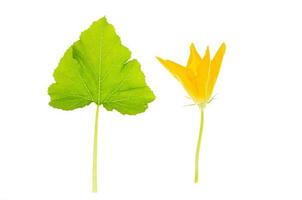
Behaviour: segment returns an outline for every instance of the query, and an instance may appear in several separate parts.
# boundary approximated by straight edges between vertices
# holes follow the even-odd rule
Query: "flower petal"
[[[199,64],[197,70],[196,83],[197,89],[198,87],[199,99],[199,103],[205,103],[207,100],[207,86],[209,73],[210,63],[210,52],[208,46],[205,53],[205,54],[203,58]]]
[[[194,83],[194,78],[193,74],[184,67],[174,62],[169,60],[165,60],[158,57],[157,58],[164,67],[179,81],[180,81],[187,92],[192,98],[195,102],[198,96],[196,88]]]
[[[201,65],[202,61],[202,59],[198,53],[193,43],[192,43],[190,47],[190,54],[187,64],[187,68],[193,72],[195,76],[196,75],[197,76],[199,66]]]
[[[220,70],[221,65],[225,51],[226,47],[225,43],[222,43],[216,54],[211,62],[210,70],[209,75],[208,85],[207,90],[208,91],[207,93],[208,99],[211,98],[212,93]]]
[[[196,49],[193,43],[192,43],[190,47],[190,56],[188,62],[187,68],[194,73],[195,79],[195,86],[197,90],[197,95],[198,103],[203,103],[207,101],[207,91],[206,93],[207,87],[208,78],[210,63],[210,54],[208,46],[207,49],[205,53],[204,58],[201,58]]]

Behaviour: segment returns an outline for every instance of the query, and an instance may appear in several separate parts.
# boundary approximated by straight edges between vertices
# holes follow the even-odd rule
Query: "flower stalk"
[[[195,158],[195,173],[194,182],[197,183],[198,183],[199,177],[199,161],[200,149],[201,145],[202,137],[204,122],[204,110],[201,106],[200,109],[200,126],[198,138],[196,149]]]

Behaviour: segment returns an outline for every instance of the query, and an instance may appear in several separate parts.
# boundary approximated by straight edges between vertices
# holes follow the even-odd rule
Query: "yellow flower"
[[[193,43],[190,47],[190,55],[186,67],[169,60],[165,60],[161,58],[157,57],[157,58],[165,67],[171,73],[180,81],[187,92],[191,97],[195,103],[202,107],[203,107],[210,101],[215,83],[220,70],[221,65],[225,51],[226,46],[223,42],[216,54],[211,61],[209,48],[206,49],[205,55],[201,58],[196,49]]]
[[[213,89],[217,79],[225,51],[226,46],[223,42],[222,44],[211,61],[209,48],[206,49],[205,55],[201,58],[196,49],[193,43],[190,48],[190,55],[186,67],[169,60],[165,60],[158,57],[156,58],[180,81],[187,92],[191,97],[195,103],[199,106],[201,112],[200,119],[200,127],[196,149],[195,160],[195,175],[194,179],[195,183],[198,183],[199,171],[199,154],[201,145],[201,141],[203,129],[204,119],[204,109],[206,105],[210,100],[212,95]]]

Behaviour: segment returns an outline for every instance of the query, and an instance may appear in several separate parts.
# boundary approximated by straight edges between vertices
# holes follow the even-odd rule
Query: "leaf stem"
[[[99,112],[99,105],[97,105],[95,117],[95,122],[94,137],[93,154],[93,159],[92,176],[92,192],[97,192],[97,156],[98,138],[98,130]]]
[[[199,173],[199,157],[201,142],[202,135],[204,123],[204,110],[201,106],[200,111],[201,111],[200,120],[200,127],[198,139],[196,150],[195,159],[195,177],[194,182],[197,183],[198,183]]]

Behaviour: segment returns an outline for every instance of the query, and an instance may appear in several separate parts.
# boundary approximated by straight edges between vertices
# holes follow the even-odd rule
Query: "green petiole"
[[[98,130],[99,112],[99,105],[97,105],[95,117],[95,124],[94,137],[93,154],[93,159],[92,176],[92,192],[97,192],[97,156],[98,138]]]

